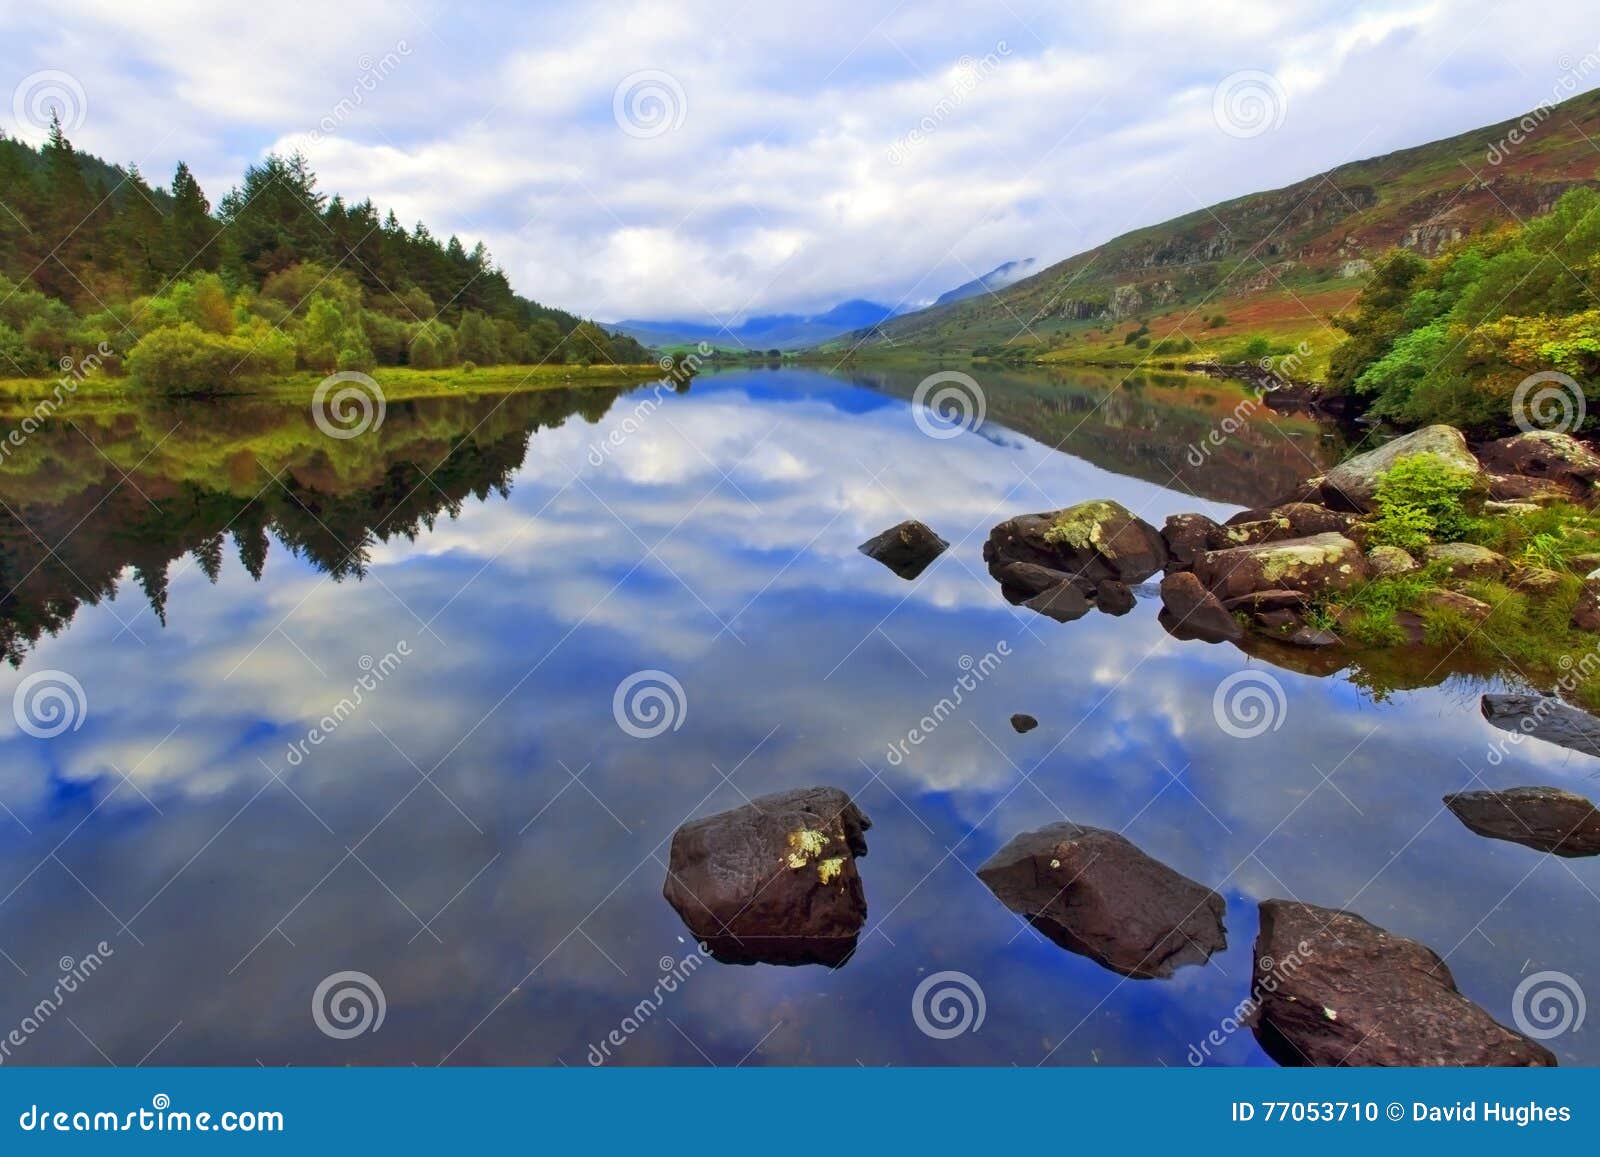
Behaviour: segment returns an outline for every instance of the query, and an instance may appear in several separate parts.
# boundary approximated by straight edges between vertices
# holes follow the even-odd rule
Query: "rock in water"
[[[1008,568],[1020,562],[1064,573],[1088,596],[1102,580],[1110,579],[1133,585],[1162,569],[1167,561],[1167,546],[1160,533],[1116,502],[1098,499],[1051,513],[1021,515],[994,526],[984,547],[984,557],[992,576],[1006,586],[1016,582]]]
[[[1446,795],[1442,801],[1471,830],[1481,836],[1516,843],[1529,848],[1566,857],[1582,857],[1600,854],[1600,812],[1588,798],[1555,787],[1535,786],[1493,791],[1474,791]]]
[[[1554,1066],[1557,1059],[1544,1047],[1499,1023],[1460,993],[1445,962],[1427,946],[1383,930],[1351,912],[1270,898],[1260,904],[1260,932],[1255,943],[1251,999],[1259,1003],[1253,1030],[1264,1050],[1280,1064],[1294,1066]]]
[[[1010,718],[1010,722],[1014,730],[1020,734],[1024,734],[1038,727],[1038,720],[1033,716],[1023,713],[1015,713]]]
[[[1134,609],[1136,602],[1134,594],[1126,584],[1119,581],[1107,579],[1100,582],[1096,587],[1095,604],[1096,609],[1114,616],[1125,615]]]
[[[1366,512],[1374,510],[1378,485],[1401,458],[1423,455],[1442,465],[1470,475],[1480,487],[1486,487],[1481,466],[1469,450],[1462,432],[1448,425],[1433,425],[1397,438],[1373,450],[1353,457],[1330,470],[1323,477],[1320,490],[1325,503],[1332,508]]]
[[[1600,719],[1555,697],[1519,694],[1484,694],[1480,701],[1481,712],[1490,723],[1506,731],[1530,736],[1589,755],[1600,756]]]
[[[1192,638],[1209,642],[1236,641],[1243,637],[1243,630],[1233,616],[1214,595],[1209,592],[1191,571],[1177,571],[1167,575],[1161,583],[1160,592],[1164,608],[1163,625],[1180,638]]]
[[[864,834],[871,822],[843,791],[828,787],[813,787],[759,797],[747,805],[688,823],[674,832],[664,894],[697,940],[707,945],[713,956],[724,963],[842,964],[854,950],[867,911],[864,889],[854,860],[867,852]]]
[[[907,520],[862,543],[858,549],[868,556],[882,563],[903,579],[916,579],[932,561],[947,549],[949,544],[922,522],[914,520]]]
[[[1069,582],[1060,584],[1027,600],[1023,606],[1061,622],[1071,622],[1086,615],[1091,608],[1091,604],[1077,586]]]
[[[1124,976],[1138,979],[1165,978],[1184,965],[1201,963],[1226,946],[1223,900],[1219,895],[1152,858],[1116,832],[1064,822],[1015,837],[978,869],[978,876],[1008,908],[1021,915],[1055,943]]]
[[[1368,575],[1367,561],[1357,544],[1335,532],[1210,552],[1197,559],[1194,570],[1201,582],[1224,602],[1255,592],[1269,590],[1294,590],[1312,594],[1343,590],[1362,582]]]

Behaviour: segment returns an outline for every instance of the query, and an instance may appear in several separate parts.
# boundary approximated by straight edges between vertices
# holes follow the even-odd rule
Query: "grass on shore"
[[[388,401],[482,393],[500,393],[591,385],[634,384],[663,377],[663,369],[653,362],[634,365],[503,365],[469,368],[457,366],[425,371],[406,367],[380,367],[370,372]],[[69,393],[74,399],[113,399],[119,401],[220,400],[241,397],[308,400],[327,375],[311,371],[301,371],[279,378],[239,383],[214,395],[167,395],[130,377],[99,374],[84,377]],[[64,379],[0,379],[0,404],[50,399],[63,389]]]

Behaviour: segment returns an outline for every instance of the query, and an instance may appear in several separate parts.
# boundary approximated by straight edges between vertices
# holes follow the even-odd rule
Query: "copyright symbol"
[[[1386,1112],[1388,1117],[1392,1121],[1400,1121],[1404,1116],[1405,1110],[1403,1105],[1397,1102],[1393,1102],[1388,1105]]]

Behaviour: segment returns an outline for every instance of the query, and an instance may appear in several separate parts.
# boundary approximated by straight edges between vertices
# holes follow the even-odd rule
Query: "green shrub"
[[[1418,551],[1433,541],[1456,542],[1468,537],[1476,527],[1476,521],[1465,506],[1465,499],[1474,490],[1475,480],[1469,472],[1448,467],[1429,455],[1412,455],[1398,460],[1381,480],[1376,493],[1378,516],[1372,523],[1371,540],[1374,544],[1398,546],[1409,551]]]
[[[130,374],[147,387],[165,394],[200,394],[226,392],[249,379],[292,372],[295,364],[295,341],[260,321],[229,335],[210,333],[189,321],[151,331],[136,343],[127,357]]]

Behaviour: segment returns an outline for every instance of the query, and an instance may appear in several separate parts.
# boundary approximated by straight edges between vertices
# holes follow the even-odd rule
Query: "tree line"
[[[419,222],[409,230],[366,199],[354,204],[322,192],[304,156],[272,154],[246,170],[241,182],[213,207],[192,172],[180,161],[167,188],[154,187],[134,165],[124,169],[75,149],[57,121],[39,148],[0,135],[0,377],[53,377],[68,360],[100,350],[105,366],[161,393],[224,391],[240,383],[295,371],[368,370],[376,366],[643,363],[651,356],[636,340],[518,295],[481,241],[469,250],[455,234],[442,241]]]

